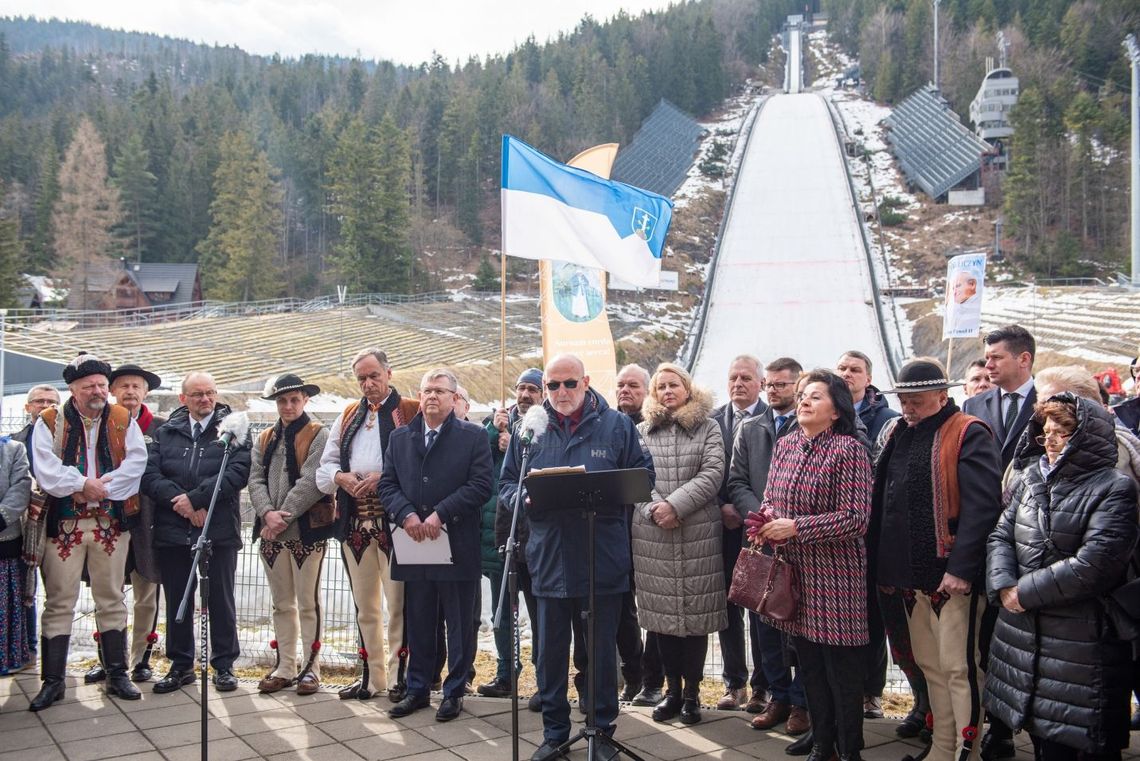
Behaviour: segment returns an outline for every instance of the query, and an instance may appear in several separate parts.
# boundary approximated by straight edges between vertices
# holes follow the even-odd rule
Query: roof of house
[[[170,303],[183,303],[192,301],[194,297],[194,285],[199,265],[179,263],[131,263],[126,266],[126,271],[144,293],[171,293]]]

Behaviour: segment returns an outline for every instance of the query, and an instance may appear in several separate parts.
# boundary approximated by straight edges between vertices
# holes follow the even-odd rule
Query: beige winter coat
[[[652,493],[653,502],[665,500],[676,509],[681,525],[675,529],[662,529],[651,520],[648,503],[637,504],[632,518],[633,556],[639,625],[649,631],[676,636],[696,636],[718,631],[727,626],[726,601],[721,544],[722,525],[717,496],[725,467],[725,456],[719,424],[709,417],[713,404],[708,391],[694,387],[691,399],[673,414],[650,396],[642,406],[644,421],[637,427],[653,457],[657,483]]]

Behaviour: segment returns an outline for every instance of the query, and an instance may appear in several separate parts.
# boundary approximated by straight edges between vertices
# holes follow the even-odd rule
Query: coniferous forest
[[[0,18],[0,302],[13,303],[17,271],[77,280],[91,265],[119,260],[200,263],[206,298],[234,300],[331,293],[333,283],[348,282],[354,292],[409,292],[439,288],[438,274],[424,264],[426,253],[453,252],[476,262],[498,246],[499,138],[509,131],[563,161],[597,142],[627,142],[661,97],[698,117],[708,114],[764,63],[785,16],[803,8],[798,0],[691,0],[646,15],[582,20],[574,30],[542,44],[531,38],[507,54],[452,62],[443,51],[417,67],[315,54],[289,60],[151,35],[54,20]],[[1013,115],[1019,131],[1004,192],[1005,216],[1025,268],[1054,275],[1111,269],[1127,251],[1128,61],[1119,41],[1138,24],[1134,0],[944,0],[943,5],[943,90],[958,113],[966,113],[999,28],[1012,40],[1010,63],[1022,80],[1022,101]],[[832,36],[862,60],[869,93],[881,101],[895,102],[931,77],[930,0],[823,0]]]

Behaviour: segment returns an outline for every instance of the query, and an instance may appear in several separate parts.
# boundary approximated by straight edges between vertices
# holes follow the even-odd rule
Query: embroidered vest
[[[299,529],[304,543],[308,544],[330,536],[337,517],[337,513],[335,503],[331,495],[325,495],[313,505],[299,518]],[[320,421],[313,419],[294,436],[295,465],[298,472],[307,458],[316,435],[323,425]],[[264,453],[272,438],[274,429],[270,426],[259,434],[259,451]],[[254,536],[259,531],[260,519],[254,527]],[[278,451],[284,454],[288,451],[282,447]]]
[[[116,404],[109,404],[107,423],[108,446],[111,454],[113,468],[118,468],[126,455],[126,433],[131,421],[130,413],[126,408]],[[57,428],[57,422],[60,411],[59,407],[52,406],[44,410],[40,416],[53,436],[52,450],[55,455],[62,458],[63,444],[66,439],[68,424],[64,415],[64,425]],[[123,518],[127,519],[136,517],[139,512],[139,498],[136,493],[123,502]],[[54,508],[55,498],[51,498]]]

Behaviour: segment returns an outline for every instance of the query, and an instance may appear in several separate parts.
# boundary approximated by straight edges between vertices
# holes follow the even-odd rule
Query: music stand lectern
[[[649,472],[645,467],[606,471],[533,474],[526,478],[526,488],[531,501],[530,514],[535,517],[553,513],[584,513],[587,519],[588,609],[586,613],[588,666],[587,671],[587,718],[585,727],[559,747],[558,752],[561,756],[581,738],[587,741],[587,761],[595,761],[599,741],[637,761],[643,761],[638,755],[616,740],[598,729],[596,721],[596,677],[597,651],[595,637],[595,522],[598,514],[616,514],[631,504],[648,501],[651,497]]]

